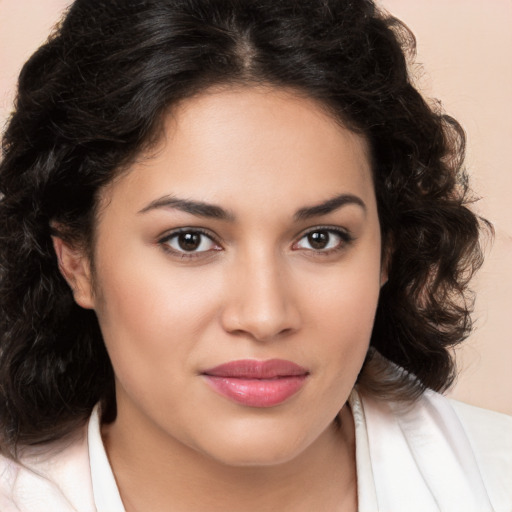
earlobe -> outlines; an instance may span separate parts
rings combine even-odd
[[[380,277],[380,284],[381,288],[388,282],[389,274],[389,270],[391,262],[391,258],[392,256],[391,252],[389,249],[385,250],[384,256],[382,259]]]
[[[382,288],[388,281],[388,263],[387,259],[386,259],[381,266],[380,279],[380,287]]]
[[[54,248],[58,262],[60,272],[66,280],[72,290],[75,301],[79,306],[88,309],[94,309],[94,299],[92,291],[92,284],[90,264],[88,257],[84,253],[84,251],[73,248],[59,237],[53,235],[52,239]]]

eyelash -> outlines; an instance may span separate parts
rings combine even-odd
[[[158,240],[158,244],[167,252],[180,257],[182,259],[189,259],[203,257],[208,253],[222,250],[216,237],[209,231],[199,228],[182,228],[175,230]],[[325,250],[319,249],[303,249],[309,252],[310,251],[317,255],[325,256],[333,254],[343,250],[355,240],[352,234],[346,230],[337,227],[329,226],[316,226],[304,232],[303,232],[297,240],[292,246],[293,249],[302,240],[314,233],[323,232],[327,232],[330,236],[334,234],[341,239],[338,245],[335,247]],[[219,248],[195,252],[196,251],[181,251],[170,247],[169,242],[174,239],[176,239],[183,234],[198,234],[206,237]]]
[[[220,245],[215,236],[210,232],[201,228],[181,228],[176,230],[175,230],[158,240],[158,244],[167,252],[176,255],[182,259],[188,259],[197,258],[203,256],[210,251],[189,252],[176,250],[169,246],[169,242],[183,234],[198,234],[208,238],[210,240],[217,246],[219,246],[219,249],[212,249],[215,251],[221,250]]]
[[[333,234],[340,238],[339,244],[335,247],[325,250],[305,249],[314,253],[314,255],[327,256],[343,251],[349,245],[354,242],[355,238],[349,231],[338,227],[328,226],[316,226],[301,234],[300,238],[292,245],[296,246],[300,241],[314,233],[327,232],[331,236]]]

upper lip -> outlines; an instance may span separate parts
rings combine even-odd
[[[303,376],[309,373],[306,369],[299,365],[290,361],[279,359],[272,359],[263,361],[249,359],[245,360],[238,360],[225,363],[206,370],[202,372],[205,375],[217,377],[254,379],[268,379],[293,376]]]

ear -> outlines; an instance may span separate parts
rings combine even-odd
[[[383,286],[387,283],[388,279],[388,274],[387,269],[384,265],[381,270],[380,283],[381,288]]]
[[[393,245],[391,242],[391,237],[388,237],[385,243],[383,250],[381,266],[380,283],[381,288],[388,282],[389,272],[393,255]]]
[[[52,236],[53,245],[57,258],[60,271],[72,290],[75,301],[79,306],[88,309],[94,309],[94,300],[91,271],[89,259],[82,250],[72,247],[57,236]]]

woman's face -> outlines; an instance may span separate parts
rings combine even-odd
[[[279,89],[246,87],[218,90],[184,101],[166,120],[164,136],[151,155],[142,156],[130,170],[104,190],[95,246],[95,294],[84,281],[79,303],[96,311],[115,373],[119,422],[142,425],[162,438],[231,465],[273,464],[293,459],[324,436],[348,398],[367,351],[382,279],[380,231],[366,141],[335,123],[316,103]]]

